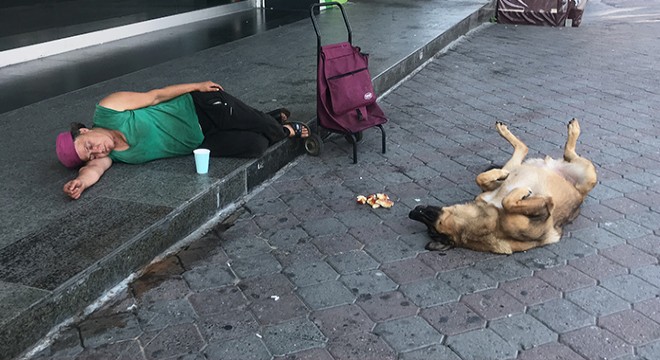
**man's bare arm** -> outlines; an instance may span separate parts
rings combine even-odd
[[[160,89],[156,89],[146,92],[117,92],[109,95],[100,101],[98,105],[117,111],[134,110],[158,104],[162,102],[167,101],[184,94],[195,91],[206,92],[218,91],[223,89],[220,85],[210,81],[205,82],[182,84],[168,86]]]
[[[67,195],[73,199],[78,199],[86,189],[97,183],[106,170],[110,168],[112,164],[112,159],[108,157],[91,160],[84,166],[80,168],[78,176],[64,185],[63,190]]]

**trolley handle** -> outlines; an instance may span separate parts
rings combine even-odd
[[[310,16],[317,38],[317,48],[320,49],[321,47],[321,37],[318,24],[316,18],[314,14],[314,10],[323,6],[338,6],[341,11],[348,34],[348,41],[352,46],[352,31],[347,17],[343,6],[338,2],[326,2],[324,3],[315,3],[310,6]]]

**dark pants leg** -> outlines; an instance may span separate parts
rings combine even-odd
[[[269,115],[253,108],[223,91],[216,92],[191,92],[195,104],[196,110],[205,139],[202,145],[211,149],[211,156],[256,157],[263,153],[267,147],[287,137],[288,133],[276,119]],[[215,153],[213,149],[217,149]]]

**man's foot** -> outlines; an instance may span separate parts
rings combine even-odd
[[[308,126],[302,123],[298,122],[288,122],[282,126],[289,132],[288,138],[306,138],[310,135],[310,130]]]
[[[288,109],[284,108],[279,108],[266,113],[276,119],[279,123],[284,124],[288,120],[291,115],[291,113]]]

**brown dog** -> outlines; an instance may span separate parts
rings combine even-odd
[[[568,136],[562,161],[550,158],[523,160],[528,152],[527,146],[510,132],[505,124],[496,122],[497,132],[513,146],[515,152],[502,169],[497,168],[479,174],[475,180],[483,192],[472,202],[440,208],[420,205],[409,213],[409,218],[425,223],[433,240],[426,245],[427,250],[446,250],[453,246],[488,252],[507,254],[518,251],[524,251],[535,247],[558,242],[562,234],[562,226],[571,221],[578,215],[580,206],[588,193],[596,185],[597,177],[594,165],[588,160],[578,155],[575,150],[581,127],[575,118],[568,123]]]

